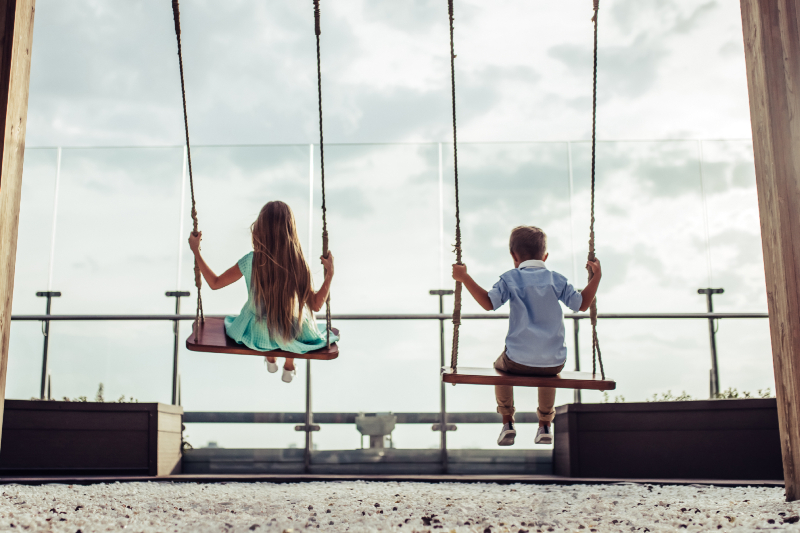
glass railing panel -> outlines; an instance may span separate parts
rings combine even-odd
[[[695,291],[710,284],[726,288],[714,301],[717,311],[762,311],[766,308],[752,152],[749,141],[699,141],[598,142],[596,212],[597,252],[604,265],[599,312],[705,312],[705,298]],[[55,313],[172,313],[175,305],[163,292],[180,288],[193,292],[183,303],[182,312],[194,313],[192,257],[185,242],[191,227],[189,190],[182,177],[183,147],[63,149],[52,288],[65,294],[52,305]],[[337,259],[332,296],[333,313],[436,313],[439,301],[428,290],[454,287],[450,275],[454,229],[452,144],[441,144],[441,193],[439,143],[328,145],[325,152],[330,246]],[[559,143],[464,143],[458,146],[464,260],[473,276],[488,289],[511,264],[507,234],[518,224],[537,224],[549,234],[549,265],[583,287],[588,234],[590,146],[587,142]],[[266,200],[285,200],[295,212],[300,240],[318,284],[322,279],[319,146],[197,146],[192,153],[204,256],[218,273],[252,249],[249,228]],[[313,408],[319,412],[439,412],[439,333],[437,321],[336,321],[342,332],[340,359],[313,364]],[[51,363],[55,396],[93,396],[102,381],[110,397],[123,394],[143,400],[170,401],[172,372],[172,323],[53,323]],[[601,320],[599,332],[607,372],[619,382],[607,400],[639,401],[669,391],[707,398],[710,361],[707,320]],[[182,402],[188,411],[304,411],[305,362],[291,386],[265,371],[261,358],[192,353],[181,347]],[[47,288],[56,166],[56,149],[27,149],[13,313],[42,313],[46,302],[34,293]],[[721,386],[753,391],[773,384],[767,320],[719,321],[718,348]],[[189,432],[199,445],[283,447],[302,444],[303,436],[288,425],[193,424]],[[8,396],[23,398],[39,395],[42,335],[40,323],[13,324]],[[460,366],[489,366],[502,349],[506,320],[465,320],[461,329]],[[494,411],[492,387],[447,386],[448,411]],[[246,300],[243,281],[222,291],[202,291],[207,314],[236,314]],[[353,448],[359,444],[354,426],[327,425],[314,439],[319,449]],[[427,448],[438,445],[439,436],[427,426],[408,425],[395,430],[395,446]],[[497,428],[478,426],[450,436],[452,447],[493,447]],[[590,325],[582,320],[580,334],[581,370],[591,370]],[[531,412],[536,406],[536,390],[517,389],[517,409]],[[567,322],[568,369],[574,368],[573,322]],[[465,291],[463,313],[484,313]],[[556,404],[571,402],[574,391],[558,391]],[[446,322],[446,365],[450,359],[451,324]],[[583,401],[606,401],[601,393],[583,392]],[[181,346],[191,327],[181,323]],[[452,310],[452,296],[445,297],[445,313]]]
[[[45,299],[36,297],[36,292],[48,290],[53,224],[54,196],[56,177],[57,149],[26,149],[24,163],[16,256],[15,288],[12,310],[12,314],[26,314],[43,313],[45,309]]]

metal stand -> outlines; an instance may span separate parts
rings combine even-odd
[[[448,473],[448,461],[446,432],[456,430],[454,425],[448,426],[446,422],[446,392],[445,383],[440,380],[440,423],[433,426],[434,431],[438,430],[441,434],[440,443],[442,469],[443,473]],[[439,318],[440,332],[440,366],[442,369],[445,365],[445,349],[444,318]],[[439,313],[444,314],[444,295],[454,295],[454,290],[430,290],[429,294],[439,296]]]
[[[311,388],[311,360],[306,360],[306,380],[305,384],[306,402],[306,407],[304,415],[305,424],[295,426],[295,431],[305,432],[304,467],[304,473],[310,473],[311,461],[311,455],[313,448],[313,444],[312,433],[316,431],[320,431],[320,426],[313,423],[312,401]]]
[[[578,372],[580,371],[580,361],[579,340],[580,320],[577,318],[573,318],[574,332],[574,343],[575,371]],[[578,404],[582,403],[581,394],[581,389],[574,389],[574,403]]]
[[[180,405],[180,385],[179,362],[179,351],[180,341],[179,328],[180,322],[176,319],[173,326],[174,334],[173,361],[172,396],[172,405]],[[175,297],[175,316],[180,315],[180,311],[181,297],[186,297],[190,296],[190,292],[186,291],[169,291],[165,293],[166,297]]]
[[[709,335],[711,355],[710,386],[710,398],[713,399],[717,397],[720,392],[718,369],[717,354],[715,336],[716,334],[714,321],[713,317],[708,319],[709,327]],[[713,313],[713,303],[712,298],[713,294],[720,294],[724,293],[724,289],[720,288],[715,289],[712,288],[698,289],[697,293],[706,295],[708,313]]]
[[[306,399],[305,422],[304,426],[296,426],[296,430],[305,432],[305,440],[304,467],[305,473],[310,473],[312,446],[313,448],[312,432],[321,430],[319,426],[313,424],[313,416],[311,403],[312,399],[311,392],[311,360],[306,360]]]
[[[43,352],[42,373],[40,393],[40,400],[51,399],[51,391],[49,371],[49,349],[50,321],[46,319],[43,322],[43,334],[44,338],[43,345]],[[51,315],[51,300],[55,297],[61,297],[61,292],[55,291],[44,291],[35,293],[37,297],[47,297],[46,310],[46,315]]]

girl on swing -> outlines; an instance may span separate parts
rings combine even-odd
[[[202,232],[189,237],[189,244],[205,281],[212,290],[223,288],[244,277],[248,291],[248,299],[238,316],[225,317],[226,335],[251,349],[265,352],[265,360],[269,373],[275,373],[278,369],[276,358],[269,355],[269,351],[278,349],[300,354],[325,347],[327,343],[326,335],[318,329],[313,313],[319,311],[327,299],[334,272],[333,254],[320,258],[325,271],[325,278],[318,292],[313,292],[311,271],[303,256],[292,211],[286,203],[272,200],[266,204],[251,227],[253,250],[218,277],[202,258],[200,251]],[[296,373],[293,358],[286,357],[281,381],[290,383]],[[338,341],[338,336],[330,332],[330,342]]]

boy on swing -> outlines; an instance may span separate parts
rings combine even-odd
[[[587,310],[595,297],[602,274],[599,260],[586,262],[594,275],[582,292],[576,291],[564,276],[548,269],[545,264],[548,257],[546,234],[539,228],[531,226],[519,226],[511,232],[509,247],[515,268],[501,275],[499,280],[489,292],[479,286],[467,272],[466,265],[453,265],[453,278],[463,283],[475,300],[486,310],[495,310],[509,301],[509,328],[505,343],[505,348],[493,365],[498,370],[512,374],[542,376],[556,376],[564,367],[567,356],[563,315],[559,300],[574,312]],[[513,386],[495,385],[497,412],[502,415],[503,427],[497,442],[501,446],[513,446],[515,438]],[[539,426],[535,440],[535,444],[552,444],[551,423],[554,417],[555,388],[538,387],[538,412]]]

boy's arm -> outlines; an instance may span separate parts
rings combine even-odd
[[[588,261],[586,266],[592,270],[592,277],[587,284],[585,288],[581,291],[582,299],[582,303],[579,310],[582,312],[588,310],[595,298],[596,294],[602,274],[601,268],[599,260]]]
[[[467,272],[467,268],[466,265],[453,264],[453,279],[462,282],[473,297],[485,310],[492,311],[494,307],[488,294],[488,292],[476,283]]]

